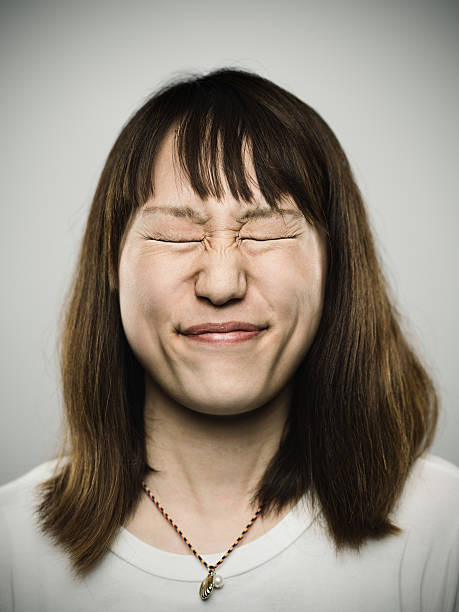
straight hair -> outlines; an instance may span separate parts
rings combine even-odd
[[[345,154],[332,130],[316,111],[288,91],[249,71],[225,68],[203,75],[192,75],[166,84],[133,115],[121,132],[109,154],[95,192],[60,332],[60,358],[66,431],[53,476],[41,485],[37,515],[43,531],[68,553],[74,572],[82,577],[100,562],[141,496],[140,482],[146,475],[144,416],[144,373],[128,345],[121,322],[118,289],[118,266],[123,237],[133,215],[154,193],[153,172],[156,155],[167,134],[173,129],[178,162],[197,196],[221,198],[224,193],[223,178],[234,198],[249,203],[254,200],[244,162],[244,148],[248,143],[259,188],[267,203],[275,209],[284,196],[291,197],[309,222],[326,236],[328,266],[322,317],[313,343],[294,376],[292,401],[280,444],[257,486],[251,502],[263,507],[262,515],[278,512],[308,494],[337,550],[359,549],[366,540],[399,534],[402,530],[389,519],[415,460],[431,445],[438,417],[438,401],[432,381],[404,335],[380,265],[361,196]]]

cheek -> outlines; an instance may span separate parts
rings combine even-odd
[[[168,312],[173,295],[174,273],[152,257],[133,256],[128,252],[121,257],[119,272],[119,293],[122,318],[124,324],[136,322],[140,325],[142,318],[160,318]]]
[[[273,257],[266,261],[261,278],[263,279],[264,293],[270,296],[271,300],[276,304],[276,309],[284,315],[289,314],[290,318],[306,314],[306,320],[310,317],[321,311],[325,281],[325,271],[322,251],[300,248],[294,252]]]
[[[304,294],[311,306],[316,308],[321,311],[323,302],[327,269],[327,258],[325,241],[319,236],[317,232],[313,232],[309,235],[309,239],[302,247],[302,251],[299,257],[295,262],[298,273],[302,280]]]

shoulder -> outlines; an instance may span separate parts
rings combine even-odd
[[[47,537],[43,534],[39,524],[37,509],[41,499],[39,485],[49,479],[59,469],[60,461],[52,460],[39,465],[20,477],[0,487],[0,565],[9,564],[14,559],[24,565],[28,557],[35,558],[38,553],[43,551],[50,543]]]
[[[18,546],[22,546],[26,541],[30,543],[39,541],[42,537],[37,518],[37,507],[41,500],[39,485],[52,477],[59,465],[57,460],[52,460],[39,465],[20,477],[0,487],[0,557],[7,553],[7,549],[14,549]]]
[[[401,536],[394,539],[394,545],[399,546],[399,557],[398,572],[400,584],[400,594],[407,609],[452,611],[458,596],[459,556],[459,468],[452,463],[433,454],[424,454],[414,463],[392,518],[393,522],[402,530]]]
[[[436,455],[427,452],[416,461],[408,478],[407,483],[408,488],[417,488],[420,494],[425,494],[434,493],[449,496],[453,499],[459,499],[459,467],[448,461]]]
[[[39,485],[51,477],[59,466],[57,459],[39,465],[20,477],[0,487],[0,610],[29,610],[42,609],[39,595],[43,590],[44,576],[61,579],[67,567],[65,556],[41,530],[37,515],[37,507],[40,501]]]
[[[454,525],[459,528],[459,467],[448,461],[434,454],[426,453],[415,462],[405,484],[404,490],[396,506],[397,519],[407,527],[419,527],[426,530],[450,528]]]
[[[23,506],[24,504],[29,505],[36,499],[38,485],[45,481],[52,476],[57,466],[57,460],[53,459],[35,467],[23,475],[13,480],[6,484],[0,486],[0,510],[5,511],[9,508]]]

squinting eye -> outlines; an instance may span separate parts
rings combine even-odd
[[[185,244],[202,243],[203,239],[199,240],[168,240],[164,238],[156,237],[149,235],[146,238],[153,241],[166,243],[169,244]],[[293,236],[285,236],[274,238],[265,238],[243,237],[238,238],[241,241],[264,242],[274,241],[285,240],[291,240],[297,238],[294,234]]]
[[[279,240],[284,240],[293,239],[297,237],[295,236],[283,236],[285,237],[271,238],[266,238],[262,239],[258,238],[241,238],[242,241],[250,240],[251,241],[259,242],[263,242]]]
[[[200,240],[166,240],[166,239],[149,236],[147,238],[150,240],[158,242],[169,243],[174,244],[178,244],[197,243],[202,241]]]
[[[177,244],[181,244],[194,243],[201,242],[201,240],[186,240],[178,241],[159,239],[154,239],[154,240],[167,243]]]

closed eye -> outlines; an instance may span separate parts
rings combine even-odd
[[[161,238],[149,236],[144,236],[149,240],[166,243],[175,244],[202,243],[202,239],[200,240],[166,240]],[[264,239],[249,237],[240,237],[240,241],[246,241],[263,242],[283,240],[291,240],[296,238],[295,234],[294,236],[285,236],[274,238],[262,238]]]
[[[200,240],[188,240],[178,241],[159,239],[151,239],[153,240],[166,243],[179,244],[194,243],[203,242]]]
[[[177,241],[171,240],[167,240],[155,237],[149,236],[144,236],[149,240],[159,242],[177,244],[195,243],[202,242],[202,240],[175,240]]]
[[[250,238],[246,237],[240,239],[243,241],[249,240],[253,241],[262,242],[278,240],[284,240],[293,239],[297,237],[295,236],[282,236],[284,237],[272,238],[267,238],[263,239],[255,238]]]

